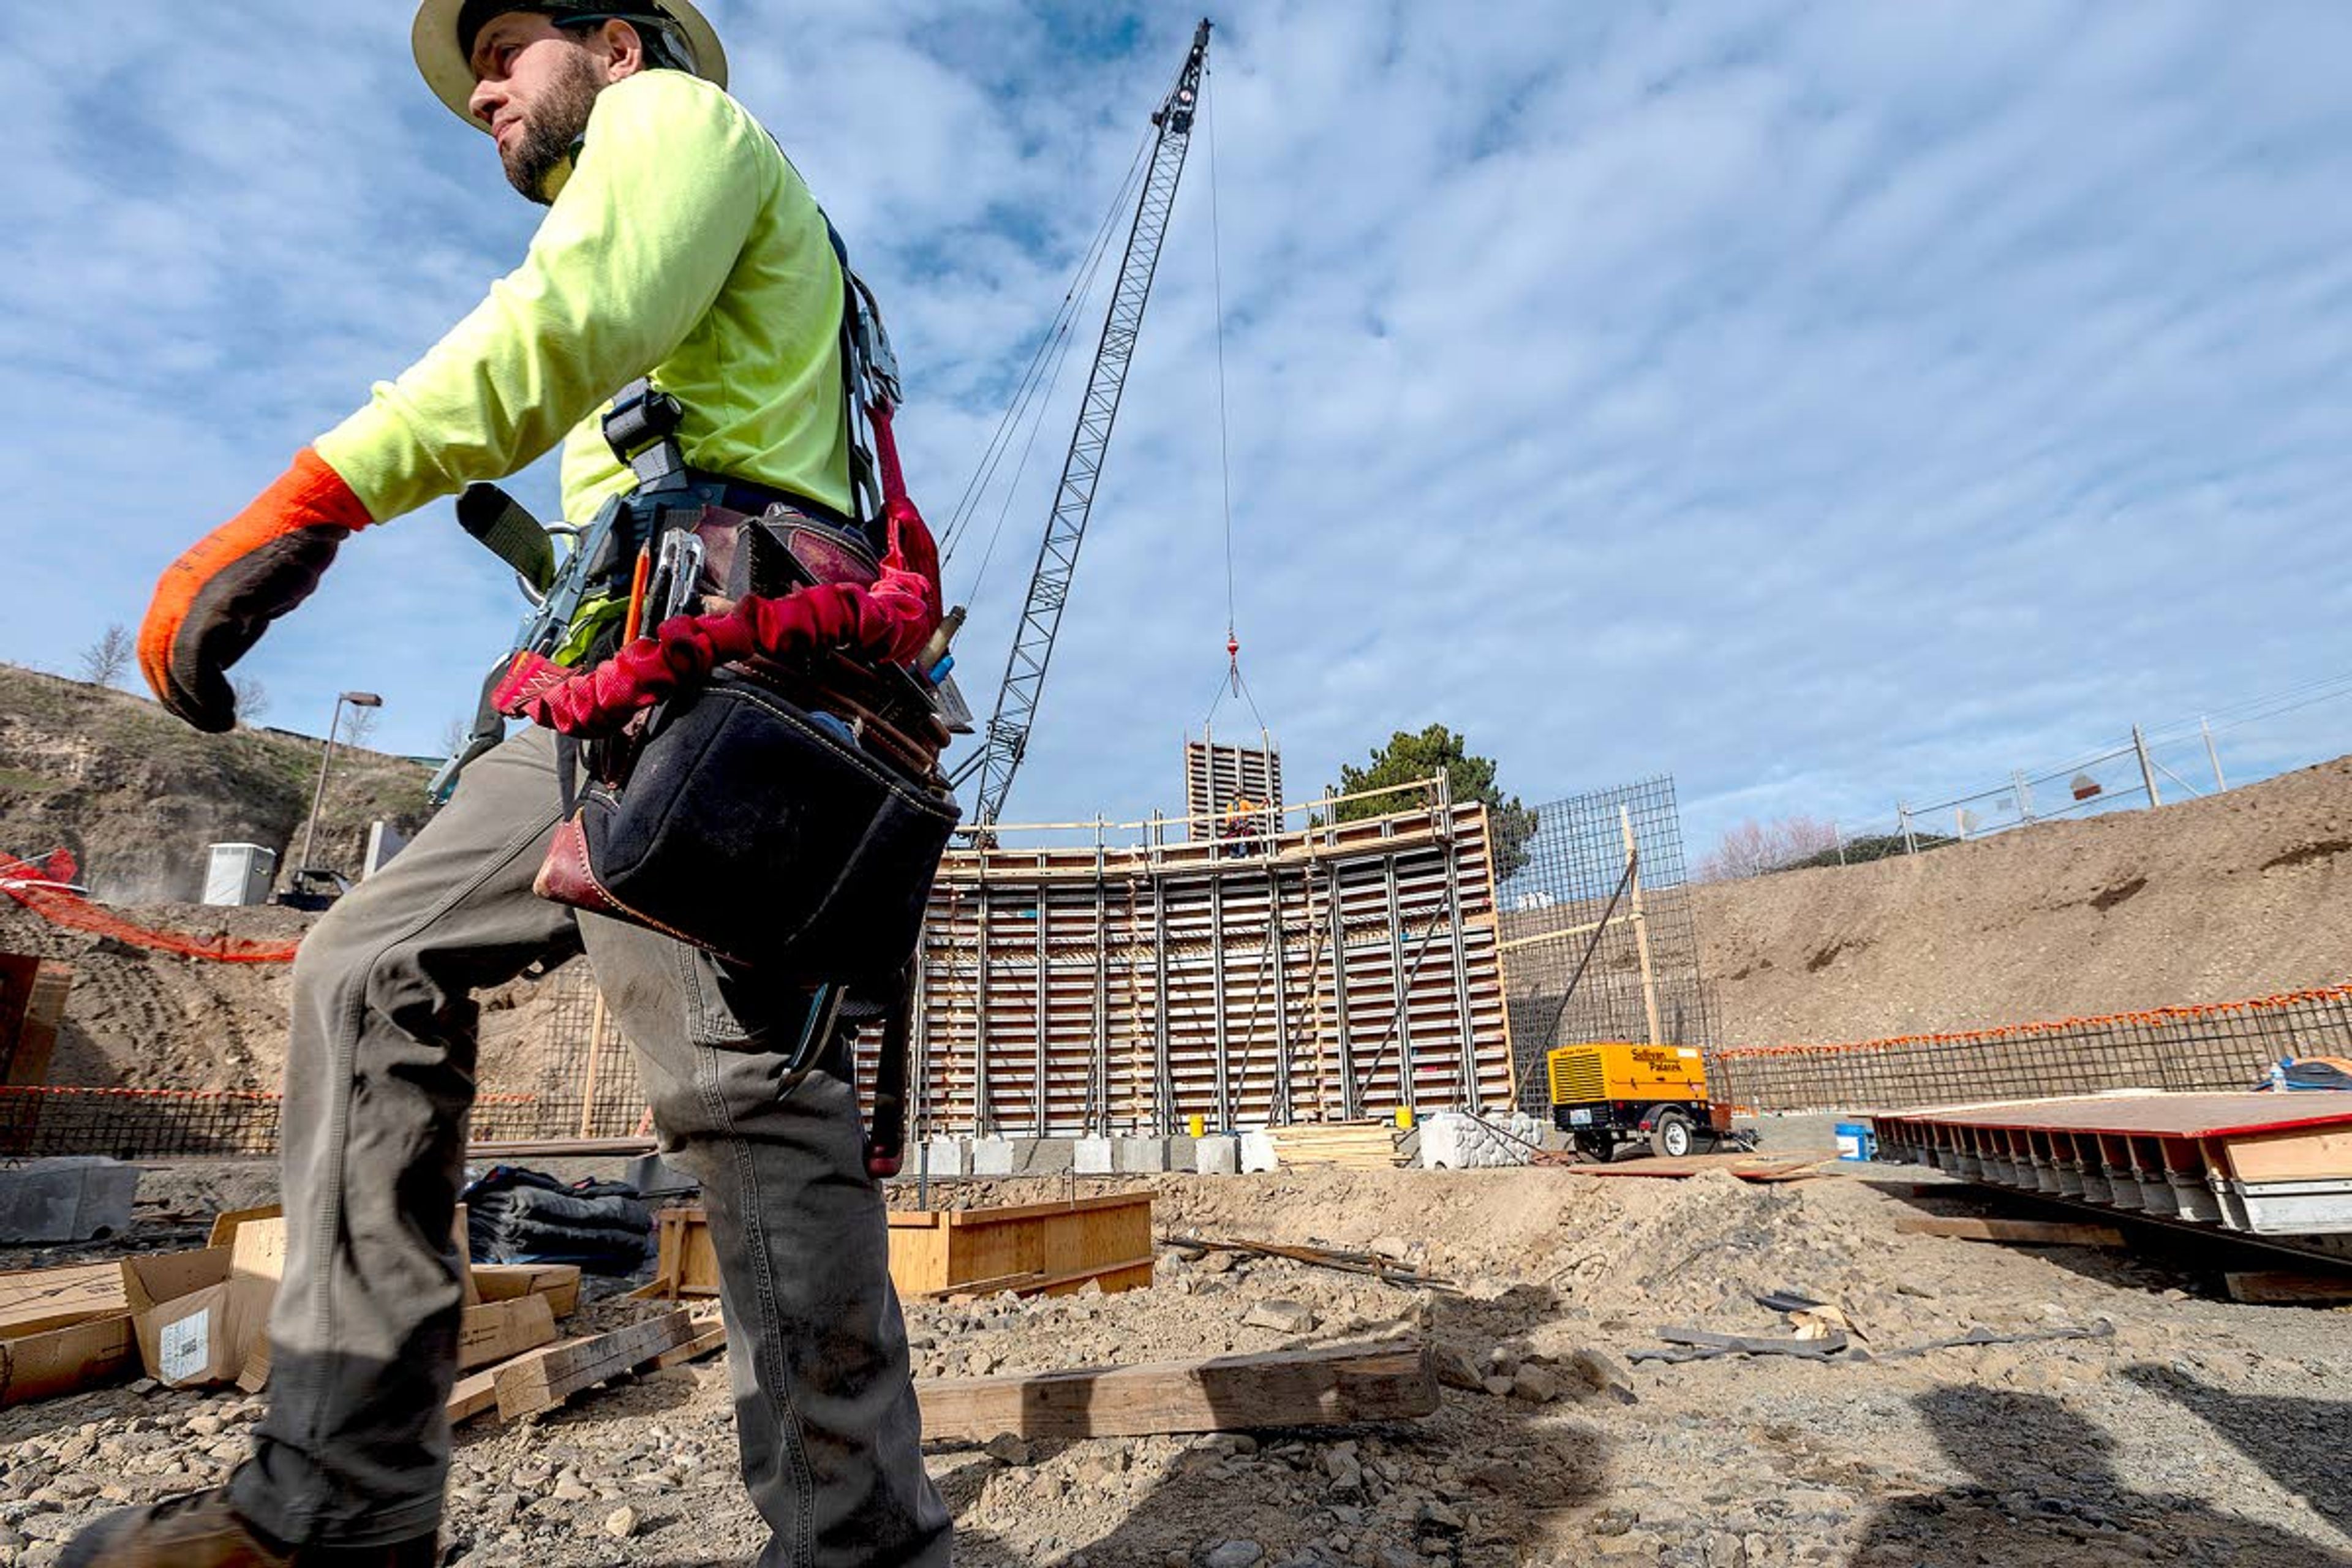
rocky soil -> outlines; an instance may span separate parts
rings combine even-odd
[[[1152,1178],[1160,1232],[1396,1250],[1459,1289],[1417,1292],[1286,1262],[1163,1251],[1153,1289],[1111,1296],[909,1306],[919,1374],[953,1376],[1247,1352],[1421,1331],[1435,1338],[1448,1384],[1433,1417],[1363,1428],[931,1447],[927,1460],[958,1519],[960,1563],[1203,1568],[1472,1568],[1596,1563],[1762,1568],[1783,1564],[2351,1563],[2352,1313],[2233,1305],[2217,1289],[2223,1255],[2158,1237],[2126,1250],[2002,1247],[1895,1234],[1892,1221],[1909,1213],[2032,1212],[2020,1202],[1901,1172],[1755,1188],[1717,1174],[1685,1182],[1603,1180],[1554,1170],[1483,1173],[1286,1173],[1248,1178]],[[452,1479],[449,1562],[555,1568],[748,1562],[760,1533],[736,1479],[727,1366],[720,1358],[592,1393],[541,1421],[462,1430]],[[90,1514],[215,1479],[242,1454],[255,1400],[119,1388],[0,1413],[0,1564],[44,1564]],[[1786,1326],[1752,1296],[1781,1289],[1839,1303],[1867,1338],[1865,1357],[1632,1363],[1666,1323],[1769,1335]],[[1895,1354],[1979,1326],[2011,1333],[2107,1324],[2102,1337]],[[1021,1201],[1112,1184],[963,1184],[956,1201]],[[588,1321],[620,1321],[639,1309],[610,1300],[583,1310]],[[160,1192],[251,1196],[249,1186],[171,1186]]]
[[[1794,871],[1694,889],[1695,913],[1724,1046],[1846,1041],[2188,1004],[2231,1001],[2352,980],[2352,757],[2202,799],[2014,830],[1991,838],[1853,867]]]

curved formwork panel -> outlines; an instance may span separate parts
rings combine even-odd
[[[1499,966],[1486,808],[1475,804],[1430,805],[1365,819],[1223,842],[1150,832],[1139,845],[1003,848],[1022,828],[996,828],[1000,847],[950,852],[933,889],[919,965],[915,1080],[920,1125],[932,1133],[1031,1136],[1139,1135],[1181,1131],[1195,1115],[1210,1129],[1508,1105],[1510,1049]]]

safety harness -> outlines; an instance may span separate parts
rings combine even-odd
[[[853,517],[835,521],[807,502],[688,468],[677,437],[684,408],[644,376],[622,390],[602,425],[606,442],[636,476],[635,489],[607,502],[557,570],[543,531],[493,487],[474,487],[459,502],[460,520],[539,590],[537,613],[485,693],[486,731],[503,732],[499,717],[521,717],[558,733],[565,817],[535,886],[541,895],[659,931],[811,990],[793,1068],[807,1066],[829,1045],[836,1025],[882,1024],[867,1163],[877,1175],[894,1173],[902,1155],[915,947],[929,885],[958,813],[936,763],[951,732],[937,680],[948,665],[936,543],[907,489],[892,423],[903,394],[878,305],[828,223],[843,287],[841,352]],[[567,661],[584,604],[631,582],[617,646],[585,669]],[[593,783],[574,802],[574,754],[584,753]]]

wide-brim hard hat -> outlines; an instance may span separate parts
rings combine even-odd
[[[492,16],[510,10],[545,15],[561,23],[568,15],[634,20],[640,16],[663,18],[674,24],[693,56],[695,74],[723,89],[728,85],[728,62],[717,32],[689,0],[614,0],[600,5],[583,0],[515,0],[488,11]],[[422,0],[413,26],[412,45],[417,67],[433,91],[456,115],[487,134],[489,128],[471,112],[470,103],[477,83],[458,27],[470,0]]]

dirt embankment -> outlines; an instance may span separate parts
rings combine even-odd
[[[62,846],[78,857],[85,881],[103,901],[124,903],[197,900],[212,843],[254,843],[286,856],[299,853],[322,758],[319,741],[278,731],[249,728],[214,737],[189,729],[152,703],[122,692],[0,663],[0,850],[32,859]],[[423,825],[429,770],[414,762],[362,749],[339,748],[320,822],[316,863],[355,876],[361,868],[369,824],[380,817],[408,835]]]
[[[2352,758],[2345,758],[2203,800],[2020,829],[1993,838],[1855,867],[1788,872],[1694,889],[1705,972],[1715,988],[1722,1044],[1843,1041],[2249,997],[2352,980]]]

